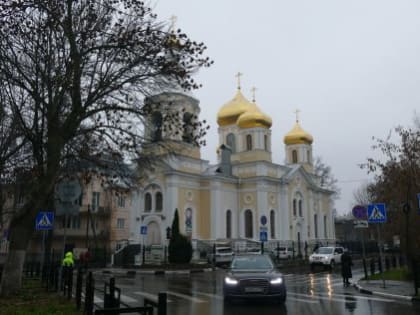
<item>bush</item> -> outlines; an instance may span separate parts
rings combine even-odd
[[[170,263],[188,263],[191,261],[192,255],[192,247],[191,243],[187,237],[183,235],[179,234],[171,239],[169,244],[168,253],[168,258]]]

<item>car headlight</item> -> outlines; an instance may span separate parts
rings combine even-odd
[[[234,285],[238,284],[238,281],[237,280],[230,277],[225,277],[225,283],[229,285]]]
[[[280,277],[273,279],[270,281],[270,284],[281,284],[283,283],[283,279]]]

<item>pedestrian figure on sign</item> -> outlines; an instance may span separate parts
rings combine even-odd
[[[350,284],[349,279],[352,278],[352,270],[351,268],[353,264],[352,261],[352,259],[346,248],[344,251],[344,252],[341,257],[341,262],[342,272],[343,282],[344,286],[349,286]]]

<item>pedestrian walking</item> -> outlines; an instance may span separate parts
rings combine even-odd
[[[344,287],[350,285],[349,279],[352,278],[352,270],[351,268],[353,264],[352,259],[350,254],[349,254],[347,249],[345,249],[344,252],[341,257],[341,261],[342,273]]]
[[[62,263],[62,284],[61,286],[63,291],[67,285],[68,287],[70,280],[71,275],[72,277],[73,266],[74,268],[74,262],[73,253],[70,251],[65,254],[64,260],[63,258]]]

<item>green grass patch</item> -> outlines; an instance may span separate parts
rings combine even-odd
[[[77,311],[75,301],[73,300],[68,300],[64,297],[52,292],[46,292],[45,288],[42,288],[39,280],[24,280],[22,288],[17,295],[5,298],[0,298],[0,315],[77,315],[81,315],[83,311]]]
[[[404,268],[400,268],[398,269],[394,269],[386,271],[382,274],[376,274],[372,275],[367,278],[369,280],[380,280],[384,279],[387,280],[404,281],[408,281],[412,280],[412,277],[408,270]]]

